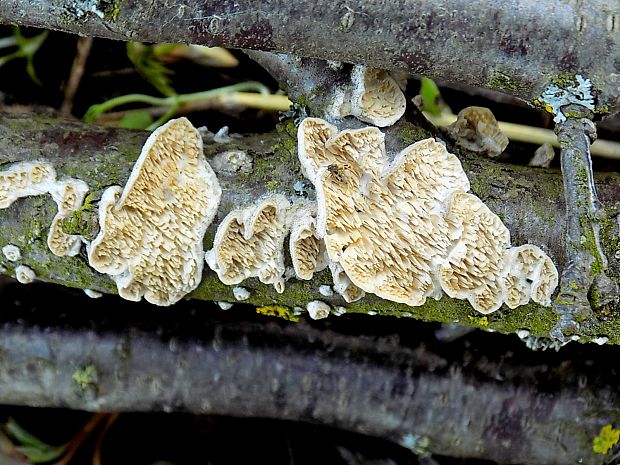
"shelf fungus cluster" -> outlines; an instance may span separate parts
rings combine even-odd
[[[327,266],[323,242],[317,238],[315,229],[316,209],[307,201],[298,201],[292,204],[283,195],[275,194],[260,199],[255,205],[232,210],[219,225],[214,240],[213,248],[205,254],[206,262],[223,283],[230,285],[237,284],[248,278],[256,277],[263,283],[273,285],[277,292],[282,293],[285,287],[286,271],[284,245],[285,237],[290,231],[289,246],[295,276],[299,279],[310,280],[314,273],[323,269]]]
[[[477,197],[468,193],[469,182],[457,158],[432,138],[423,140],[407,147],[389,161],[381,131],[373,127],[339,132],[335,126],[317,118],[307,118],[300,125],[298,135],[298,154],[305,174],[316,187],[318,208],[316,226],[317,236],[324,239],[328,256],[332,266],[363,291],[373,293],[385,299],[416,306],[423,305],[428,297],[440,298],[443,292],[452,297],[468,300],[478,312],[487,313],[495,311],[505,302],[511,307],[524,304],[530,299],[543,305],[549,305],[551,296],[557,284],[557,270],[547,255],[533,244],[510,249],[510,234],[499,218]]]
[[[352,70],[349,82],[334,91],[334,103],[328,112],[329,116],[338,119],[351,115],[356,117],[362,121],[381,127],[390,126],[403,116],[406,108],[406,98],[398,83],[387,71],[356,64]]]
[[[203,237],[216,213],[221,195],[221,189],[215,174],[204,157],[201,136],[185,117],[171,121],[154,131],[147,140],[125,187],[112,186],[103,193],[99,206],[100,232],[88,248],[89,263],[97,271],[111,275],[115,281],[120,295],[125,299],[137,301],[144,296],[147,301],[159,305],[171,305],[198,286],[201,279],[203,266]]]
[[[77,235],[71,235],[64,232],[62,228],[62,220],[68,216],[73,211],[80,207],[88,190],[87,184],[80,180],[69,178],[57,180],[56,172],[52,165],[44,161],[27,161],[13,164],[6,170],[0,173],[0,208],[7,208],[16,200],[23,197],[50,194],[57,205],[58,209],[50,227],[47,240],[48,246],[54,255],[61,256],[73,256],[78,253],[83,239]]]

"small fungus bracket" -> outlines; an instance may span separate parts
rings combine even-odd
[[[590,320],[594,318],[593,307],[602,306],[618,306],[617,298],[610,298],[606,296],[617,296],[617,285],[606,274],[607,260],[599,238],[601,222],[605,217],[605,212],[597,197],[590,154],[590,145],[596,138],[596,128],[591,120],[593,105],[588,99],[583,103],[582,93],[578,93],[571,104],[562,107],[556,118],[558,139],[561,149],[561,164],[563,175],[566,206],[566,229],[565,236],[567,260],[561,276],[559,294],[555,301],[555,308],[559,316],[559,320],[551,335],[563,342]],[[578,75],[579,84],[584,82]]]

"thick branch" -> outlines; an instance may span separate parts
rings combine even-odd
[[[280,0],[267,3],[257,0],[227,1],[169,0],[105,0],[97,2],[81,0],[45,0],[41,2],[22,0],[3,0],[0,5],[0,22],[36,26],[107,38],[156,42],[185,42],[292,53],[302,56],[365,64],[379,68],[404,70],[446,81],[496,89],[530,100],[539,96],[552,78],[558,78],[562,72],[580,73],[591,79],[599,95],[598,107],[603,111],[617,111],[620,103],[617,64],[620,58],[619,14],[604,0],[559,3],[554,0],[526,0],[514,2],[447,0],[404,0],[396,4],[389,2],[350,1],[345,4],[328,0],[291,2]]]
[[[108,185],[124,185],[147,136],[146,132],[110,129],[52,118],[4,115],[0,117],[0,164],[44,158],[53,164],[59,176],[78,178],[89,184],[96,200]],[[512,166],[478,158],[463,157],[462,162],[471,182],[472,190],[495,212],[501,216],[511,232],[513,245],[531,242],[544,248],[561,272],[564,266],[564,204],[561,175],[558,171]],[[333,305],[346,305],[349,312],[376,312],[389,315],[408,316],[430,321],[451,322],[484,327],[506,333],[526,330],[536,336],[548,336],[558,317],[551,309],[532,304],[512,310],[503,309],[482,320],[465,301],[443,298],[439,301],[429,299],[423,307],[410,307],[369,296],[358,302],[347,305],[337,297],[324,297],[318,291],[320,284],[331,284],[329,273],[323,272],[310,281],[289,280],[284,294],[279,294],[271,287],[250,279],[242,284],[252,292],[248,302],[258,306],[277,303],[292,308],[316,299],[326,301]],[[218,215],[205,238],[205,250],[211,247],[216,226],[231,208],[249,205],[265,192],[278,191],[292,198],[299,194],[293,189],[297,181],[304,181],[296,154],[296,129],[290,121],[271,133],[234,138],[228,145],[206,141],[205,152],[207,158],[226,150],[242,149],[255,158],[252,174],[217,174],[224,190]],[[95,272],[89,267],[85,257],[56,257],[47,247],[46,238],[56,207],[49,195],[18,199],[10,208],[0,210],[0,247],[12,242],[22,250],[22,263],[32,268],[40,279],[69,286],[115,293],[117,288],[108,277]],[[595,312],[589,325],[578,334],[585,340],[605,336],[613,343],[620,343],[620,321],[614,313],[599,315]],[[231,286],[224,286],[213,272],[205,271],[201,285],[189,297],[207,300],[234,302]],[[389,128],[386,139],[388,150],[394,152],[415,141],[428,136],[427,132],[406,121]],[[620,177],[613,174],[602,174],[597,177],[599,196],[602,202],[611,205],[620,199]],[[618,229],[615,218],[605,219],[601,228],[601,244],[615,253],[618,241]],[[620,264],[613,253],[606,253],[610,258],[608,273],[611,277],[620,277]],[[0,258],[0,263],[9,275],[13,275],[16,264]]]
[[[481,335],[468,344],[454,343],[448,348],[434,345],[428,324],[421,327],[413,321],[376,323],[373,319],[343,317],[326,325],[292,324],[253,319],[237,320],[242,311],[224,313],[186,303],[174,309],[157,311],[128,303],[112,306],[108,299],[93,303],[85,312],[82,299],[60,294],[53,299],[64,303],[62,318],[40,305],[31,291],[17,293],[22,307],[5,306],[0,323],[0,397],[1,403],[65,407],[98,411],[174,410],[245,417],[266,417],[319,423],[392,440],[417,452],[486,459],[504,463],[551,464],[597,464],[607,457],[592,452],[592,442],[604,424],[617,424],[620,401],[614,372],[606,364],[611,348],[538,354],[536,365],[522,347],[512,345],[504,352],[494,335]],[[76,373],[87,373],[77,384]],[[42,289],[49,296],[52,290]]]

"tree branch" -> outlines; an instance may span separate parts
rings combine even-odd
[[[541,94],[550,81],[562,78],[562,73],[582,74],[591,80],[598,94],[597,108],[604,113],[618,111],[620,103],[617,64],[620,59],[620,41],[618,13],[604,0],[559,3],[553,0],[525,0],[517,3],[492,1],[472,2],[461,0],[403,0],[396,5],[386,2],[349,1],[345,4],[324,0],[290,2],[282,0],[265,3],[258,0],[225,1],[177,0],[173,1],[107,0],[96,2],[81,0],[46,0],[40,3],[21,0],[3,0],[0,6],[0,23],[28,25],[105,38],[154,42],[182,42],[294,53],[299,56],[358,63],[385,69],[399,69],[445,81],[496,89],[531,101]]]
[[[14,292],[22,307],[5,306],[0,321],[0,397],[2,403],[107,411],[183,410],[191,413],[274,418],[318,423],[388,439],[420,453],[487,459],[501,463],[564,464],[570,463],[599,464],[605,457],[592,451],[592,442],[604,424],[617,424],[620,401],[614,371],[607,365],[611,349],[578,346],[569,351],[540,353],[534,364],[526,349],[486,333],[445,347],[434,344],[430,327],[412,321],[343,317],[326,325],[269,321],[241,311],[219,312],[191,302],[154,312],[148,306],[114,301],[114,312],[110,312],[111,299],[96,300],[85,312],[81,298],[62,293],[54,298],[65,306],[62,319],[41,306],[31,290]],[[88,370],[90,378],[78,386],[74,374]],[[46,296],[53,295],[53,289],[42,289]]]
[[[97,199],[108,185],[124,185],[147,137],[147,132],[105,128],[49,117],[22,115],[1,115],[0,120],[0,165],[27,160],[44,159],[52,163],[59,176],[78,178],[87,183]],[[462,156],[461,160],[471,182],[473,192],[501,217],[511,232],[513,245],[530,243],[542,246],[561,272],[565,263],[563,229],[565,214],[561,175],[557,170],[512,166],[477,157]],[[558,317],[551,308],[531,304],[512,310],[503,308],[483,319],[464,301],[443,297],[439,302],[430,298],[424,306],[412,307],[382,300],[371,295],[358,302],[346,304],[338,297],[325,297],[318,292],[321,284],[332,284],[329,272],[322,272],[311,281],[289,280],[284,294],[278,294],[273,287],[249,279],[242,284],[252,292],[248,303],[258,306],[277,304],[293,308],[318,299],[335,306],[346,305],[347,311],[412,317],[429,321],[452,322],[508,333],[526,330],[533,336],[548,336]],[[268,192],[277,191],[293,198],[299,194],[294,189],[295,182],[304,180],[296,154],[296,128],[290,120],[271,133],[233,138],[226,145],[207,140],[204,151],[208,159],[221,152],[233,149],[243,150],[254,158],[254,168],[251,174],[218,174],[223,191],[219,212],[205,237],[205,250],[211,247],[217,224],[231,209],[255,203],[256,198]],[[110,279],[89,267],[85,255],[73,257],[56,257],[47,247],[46,238],[56,207],[49,195],[19,199],[9,208],[0,210],[0,248],[12,242],[22,250],[22,264],[32,267],[40,280],[116,294],[116,287]],[[598,314],[595,308],[591,321],[579,334],[583,341],[606,336],[610,343],[620,343],[620,319],[611,314]],[[387,130],[386,140],[388,151],[394,152],[413,142],[431,134],[409,122],[402,121]],[[206,270],[201,284],[189,297],[198,299],[234,302],[232,286],[223,285],[214,273]],[[611,216],[601,224],[601,242],[609,258],[608,274],[612,279],[620,277],[620,262],[614,255],[618,237],[617,217]],[[603,173],[596,178],[600,201],[612,205],[620,199],[620,176]],[[14,275],[16,264],[0,258],[6,274]]]

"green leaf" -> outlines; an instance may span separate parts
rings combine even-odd
[[[24,429],[13,419],[9,418],[8,422],[4,425],[6,430],[16,442],[21,445],[14,449],[23,455],[32,463],[37,463],[48,462],[61,456],[66,449],[66,445],[56,446],[52,446],[42,441]]]
[[[171,85],[171,81],[169,77],[173,72],[160,62],[157,58],[154,47],[145,45],[139,42],[127,42],[127,56],[134,65],[139,74],[161,93],[166,97],[176,95],[176,92]]]
[[[67,446],[63,446],[53,447],[49,447],[45,449],[41,449],[34,447],[28,446],[16,447],[15,450],[23,455],[32,463],[42,463],[49,462],[55,460],[64,454]]]
[[[0,67],[12,60],[22,58],[26,59],[26,69],[27,73],[34,83],[38,85],[42,85],[36,74],[34,66],[34,56],[44,42],[48,35],[48,30],[42,33],[33,37],[29,38],[24,37],[18,27],[14,27],[13,32],[18,50],[2,57],[0,57]]]
[[[135,111],[128,114],[121,119],[118,123],[118,127],[130,129],[145,129],[149,127],[154,121],[153,117],[149,113],[145,111]]]
[[[420,96],[422,97],[423,107],[424,111],[434,116],[439,116],[442,112],[443,107],[442,102],[442,98],[438,87],[434,81],[425,77],[421,77]]]
[[[5,426],[8,432],[21,444],[25,446],[29,446],[41,448],[49,448],[50,446],[40,440],[36,437],[25,430],[13,419],[9,418]]]

